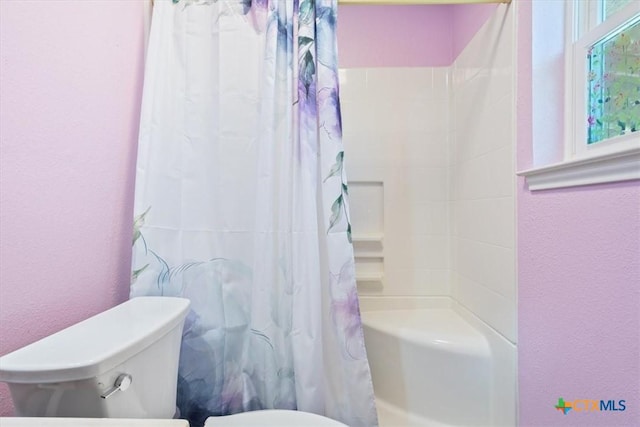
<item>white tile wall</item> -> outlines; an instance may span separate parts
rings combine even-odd
[[[360,294],[368,295],[449,295],[449,176],[448,157],[449,117],[448,68],[374,68],[340,70],[346,163],[351,193],[353,234],[376,234],[371,228],[371,219],[363,216],[367,213],[384,219],[379,233],[383,235],[382,286],[366,279],[359,282]],[[380,182],[384,199],[381,213],[372,213],[370,207],[360,206],[372,197],[355,193],[368,187],[359,183]],[[356,267],[363,277],[371,277],[372,261],[356,258]],[[356,244],[356,256],[360,250]]]
[[[376,182],[382,187],[383,201],[370,201],[384,211],[372,213],[365,194],[352,196],[352,234],[375,234],[370,225],[376,223],[382,236],[382,258],[374,260],[357,260],[357,269],[363,273],[379,272],[384,275],[381,283],[359,282],[360,295],[426,296],[449,295],[512,342],[516,341],[514,125],[514,9],[501,4],[495,13],[472,40],[450,68],[381,68],[340,70],[341,92],[347,170],[352,192],[358,192],[358,182]],[[384,220],[373,221],[362,215],[373,215]]]
[[[515,49],[513,8],[501,5],[452,65],[452,128],[450,150],[451,204],[451,281],[452,297],[512,342],[516,343],[515,217],[515,148],[514,67]]]

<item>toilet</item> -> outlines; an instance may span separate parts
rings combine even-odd
[[[259,410],[227,416],[217,417],[211,417],[206,420],[205,427],[243,427],[250,426],[273,427],[347,427],[346,425],[332,419],[318,415],[299,411],[285,410]]]
[[[188,299],[169,297],[137,297],[27,346],[0,357],[0,381],[8,383],[18,417],[49,417],[146,419],[172,419],[176,413],[176,396],[178,364],[183,325],[190,303]],[[241,426],[303,426],[334,427],[346,425],[325,417],[300,411],[265,410],[220,417],[210,417],[204,425],[208,427]]]

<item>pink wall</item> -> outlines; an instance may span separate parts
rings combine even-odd
[[[468,4],[451,6],[452,11],[452,60],[455,60],[477,32],[487,20],[496,10],[497,4]]]
[[[143,33],[143,10],[141,2],[125,0],[95,1],[42,1],[0,1],[0,83],[1,87],[0,166],[0,354],[4,354],[125,300],[128,296],[130,260],[133,176],[141,89]],[[3,383],[0,389],[0,415],[9,415],[13,410]]]
[[[454,58],[452,48],[452,6],[431,5],[427,6],[373,6],[352,5],[339,7],[338,43],[340,68],[375,67],[411,67],[450,66]]]
[[[2,90],[0,109],[0,355],[9,352],[125,300],[128,294],[133,184],[142,74],[143,2],[123,0],[85,2],[77,0],[0,1],[0,83]],[[479,28],[488,15],[455,13],[471,27],[451,26],[455,22],[453,9],[463,9],[468,6],[341,6],[339,33],[341,67],[420,66],[449,66],[454,58],[454,40],[469,40],[470,28]],[[12,407],[4,384],[0,388],[0,415],[12,414]],[[463,37],[453,38],[452,28],[458,28]]]
[[[341,68],[375,67],[426,67],[447,66],[451,64],[495,10],[496,4],[464,5],[391,6],[368,6],[352,5],[339,7],[339,22],[338,31],[339,59]]]
[[[623,426],[640,425],[640,183],[636,182],[592,186],[530,193],[522,178],[518,182],[519,377],[519,418],[521,426]],[[528,0],[519,2],[518,115],[518,167],[523,170],[533,164],[531,36],[532,5]],[[627,410],[623,412],[570,413],[565,415],[553,408],[560,396],[567,400],[584,399],[627,399]]]

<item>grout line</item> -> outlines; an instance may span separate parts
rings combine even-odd
[[[483,244],[489,246],[497,247],[500,248],[504,249],[513,250],[515,253],[515,247],[510,247],[497,244],[483,241],[481,240],[473,239],[460,236],[456,236],[452,235],[451,238],[453,238],[461,240]]]

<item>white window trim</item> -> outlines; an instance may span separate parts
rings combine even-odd
[[[530,191],[562,188],[634,180],[640,179],[640,148],[633,148],[629,150],[569,160],[547,166],[534,168],[519,172],[518,175],[525,176]]]
[[[538,167],[518,172],[519,176],[524,176],[531,191],[635,180],[640,179],[640,131],[621,136],[589,146],[582,141],[586,140],[586,126],[577,126],[576,123],[586,123],[586,111],[576,112],[576,106],[584,106],[586,102],[584,90],[575,90],[586,86],[585,73],[575,71],[586,68],[586,49],[610,32],[621,26],[634,14],[640,14],[640,2],[632,2],[622,10],[597,27],[593,28],[597,18],[597,2],[592,0],[583,1],[587,6],[578,11],[578,19],[575,19],[575,1],[566,2],[565,17],[566,21],[565,78],[565,143],[564,160],[560,163]],[[573,58],[580,58],[577,65]],[[586,34],[579,40],[578,34]],[[589,27],[592,31],[586,32]]]

